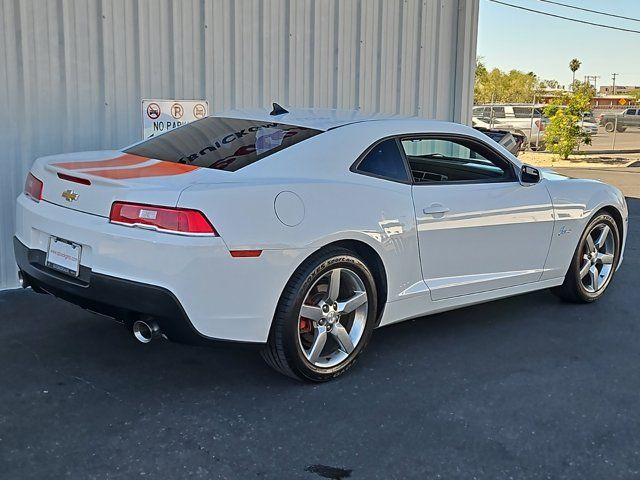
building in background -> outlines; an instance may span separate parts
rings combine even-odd
[[[397,113],[464,122],[471,121],[479,0],[354,0],[344,1],[284,0],[246,1],[222,0],[70,0],[62,1],[8,0],[0,2],[0,57],[3,61],[0,100],[6,120],[0,132],[2,174],[0,178],[0,289],[17,286],[12,243],[15,198],[22,190],[26,174],[35,157],[63,152],[119,148],[142,138],[141,98],[207,99],[211,113],[242,107],[270,106],[274,100],[290,108],[315,106]]]
[[[591,99],[591,109],[595,111],[604,110],[622,110],[630,106],[635,106],[639,103],[634,96],[626,94],[607,95],[599,93]],[[567,92],[558,90],[556,91],[548,91],[540,96],[540,103],[544,104],[552,102],[554,100],[560,95]],[[616,85],[616,92],[618,87]]]
[[[640,91],[640,86],[633,86],[615,85],[615,92],[614,90],[614,86],[610,85],[606,86],[599,86],[599,95],[611,95],[615,94],[622,95],[626,95],[631,93],[635,91]]]

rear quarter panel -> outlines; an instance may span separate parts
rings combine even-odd
[[[271,156],[234,173],[236,179],[231,183],[202,183],[189,187],[180,195],[179,206],[201,209],[210,219],[229,249],[296,250],[302,249],[314,251],[330,243],[342,240],[356,240],[365,243],[374,249],[382,259],[386,269],[389,301],[399,298],[410,286],[422,281],[418,252],[415,220],[410,185],[366,176],[348,171],[352,164],[363,151],[383,135],[376,129],[354,129],[344,127],[319,135]],[[288,226],[281,222],[276,213],[275,200],[280,192],[292,192],[300,198],[304,212],[302,220],[296,226]]]
[[[299,250],[315,251],[330,243],[342,240],[358,240],[372,247],[382,259],[386,269],[390,300],[414,283],[422,280],[418,258],[417,241],[410,186],[350,173],[348,178],[342,181],[317,180],[304,182],[286,178],[266,182],[216,185],[196,185],[183,192],[179,201],[180,206],[200,209],[206,214],[230,250],[252,249],[289,251],[295,269],[304,259],[294,254]],[[304,215],[299,225],[289,226],[279,220],[274,206],[275,198],[281,192],[292,192],[300,198],[304,208]]]

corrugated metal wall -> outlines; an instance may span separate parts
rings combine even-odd
[[[470,119],[479,0],[45,0],[0,0],[0,106],[5,117],[0,132],[0,288],[17,285],[11,240],[14,227],[14,199],[21,191],[26,173],[35,157],[53,153],[119,147],[142,138],[140,98],[207,98],[212,112],[238,107],[268,106],[273,101],[292,106],[317,106],[401,113],[464,122]]]

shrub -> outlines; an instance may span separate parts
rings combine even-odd
[[[554,101],[544,108],[544,114],[550,119],[550,123],[545,130],[545,143],[549,151],[558,155],[563,159],[567,159],[572,152],[582,143],[591,144],[591,138],[589,134],[582,132],[580,125],[583,114],[589,111],[593,90],[590,85],[581,85],[576,87],[572,93],[557,97]]]

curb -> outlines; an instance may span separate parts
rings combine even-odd
[[[571,153],[577,155],[587,155],[610,154],[635,154],[640,153],[640,149],[627,149],[623,150],[589,150],[587,151],[583,150]]]

